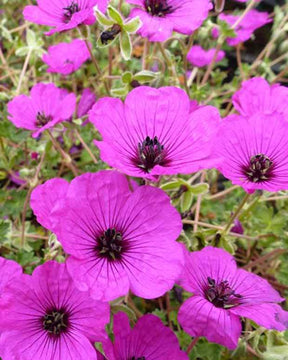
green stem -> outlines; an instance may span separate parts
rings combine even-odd
[[[251,195],[252,194],[247,193],[246,194],[239,205],[237,209],[233,214],[225,227],[222,233],[222,236],[226,234],[229,230],[235,219],[237,218],[241,211],[244,206]]]

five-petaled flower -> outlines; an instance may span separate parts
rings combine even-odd
[[[212,5],[210,0],[187,0],[183,1],[175,0],[129,0],[127,2],[138,6],[132,10],[129,16],[134,17],[139,16],[142,22],[142,26],[138,31],[141,36],[146,37],[151,41],[161,42],[166,40],[171,36],[173,31],[174,31],[184,34],[190,34],[198,28],[199,28],[208,15],[209,10],[211,9]]]
[[[7,104],[9,116],[8,114],[8,119],[17,127],[33,131],[32,137],[37,137],[45,130],[53,127],[57,124],[70,118],[74,112],[76,104],[76,96],[72,93],[69,94],[66,90],[58,88],[52,83],[48,84],[38,83],[30,90],[30,96],[22,95],[17,96]]]
[[[105,326],[109,321],[109,305],[93,299],[86,292],[78,290],[74,285],[72,279],[68,273],[65,264],[60,264],[52,261],[37,267],[31,275],[23,275],[8,286],[1,302],[1,330],[4,330],[1,337],[0,354],[4,360],[13,360],[17,359],[26,360],[34,359],[41,360],[98,360],[93,343],[97,341],[103,341],[107,336],[105,332]]]
[[[33,192],[31,198],[31,206],[39,222],[51,230],[55,232],[65,251],[71,255],[67,261],[68,270],[79,289],[89,290],[92,296],[97,299],[112,300],[128,293],[129,289],[136,295],[145,298],[157,298],[172,288],[182,269],[183,263],[183,257],[182,248],[176,240],[180,234],[182,227],[180,215],[170,203],[170,199],[162,190],[149,186],[138,186],[132,193],[130,189],[132,185],[123,174],[112,171],[101,171],[95,174],[88,173],[75,178],[70,184],[60,179],[53,179],[37,187]]]
[[[51,35],[55,33],[72,29],[82,24],[87,25],[92,25],[95,21],[95,17],[93,13],[93,7],[97,5],[102,12],[106,11],[108,0],[57,0],[53,1],[41,0],[37,0],[38,5],[30,5],[26,6],[23,12],[24,18],[29,21],[37,24],[49,26],[53,28],[45,35]]]
[[[267,281],[254,274],[238,268],[232,255],[221,249],[208,246],[202,250],[191,253],[185,252],[186,260],[184,270],[180,278],[180,282],[184,289],[191,292],[194,296],[185,301],[179,310],[178,319],[180,324],[188,334],[195,337],[204,336],[210,341],[218,343],[232,349],[236,348],[241,334],[241,324],[240,317],[246,317],[254,321],[261,326],[282,331],[288,327],[288,314],[277,303],[285,300],[275,291]]]
[[[156,180],[158,175],[170,175],[180,173],[186,174],[215,166],[216,159],[212,153],[212,146],[214,137],[220,123],[220,117],[217,109],[211,106],[193,107],[187,94],[181,89],[174,87],[163,87],[158,89],[142,86],[130,91],[124,103],[119,99],[111,98],[102,98],[97,102],[89,113],[89,118],[102,135],[103,141],[95,141],[101,152],[101,157],[103,161],[129,175]]]
[[[224,119],[220,127],[214,149],[216,156],[221,157],[218,167],[225,177],[231,180],[233,184],[240,185],[248,192],[252,192],[257,189],[261,189],[273,192],[288,189],[288,149],[287,145],[288,129],[288,121],[282,113],[266,114],[258,112],[253,115],[246,116],[238,115],[232,115]]]
[[[160,319],[154,315],[148,314],[141,317],[136,324],[133,329],[130,328],[128,316],[124,313],[120,312],[115,315],[113,321],[114,344],[110,340],[104,341],[103,348],[108,360],[176,360],[188,360],[188,355],[180,349],[178,341],[175,335],[170,328],[164,326]]]

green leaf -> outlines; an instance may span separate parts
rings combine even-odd
[[[131,72],[125,72],[122,76],[122,82],[127,84],[131,83],[133,76]]]
[[[10,243],[11,239],[12,227],[12,222],[9,220],[2,220],[1,218],[0,223],[0,241],[1,243],[8,242]]]
[[[132,50],[132,46],[129,34],[125,31],[122,31],[120,34],[120,43],[121,53],[123,57],[125,60],[129,60],[131,58]]]
[[[110,5],[108,7],[107,13],[108,12],[109,17],[112,19],[118,24],[122,26],[123,24],[123,20],[121,15],[115,8]]]
[[[142,70],[144,71],[138,72],[138,73],[134,75],[134,80],[136,80],[140,82],[140,83],[144,83],[152,81],[158,77],[159,76],[159,72],[154,72],[146,70]]]
[[[220,20],[218,17],[217,21],[221,35],[225,37],[225,38],[229,37],[230,38],[235,38],[237,36],[235,32],[226,21]]]
[[[119,97],[126,96],[129,90],[128,91],[128,87],[124,86],[126,87],[112,89],[111,91],[111,95],[117,97]]]
[[[285,346],[274,346],[270,348],[266,352],[262,353],[263,357],[263,359],[268,360],[288,360],[288,345],[283,345]]]
[[[142,25],[142,23],[139,17],[136,17],[127,22],[123,25],[123,29],[127,31],[129,33],[135,33]]]
[[[29,51],[29,47],[25,46],[18,48],[15,52],[16,56],[22,57],[27,55]]]
[[[235,251],[234,247],[231,241],[227,240],[227,238],[222,236],[222,234],[219,242],[219,245],[216,247],[220,247],[222,248],[231,254],[234,255]]]
[[[209,184],[205,183],[201,183],[194,185],[190,185],[189,187],[189,191],[193,193],[195,195],[200,195],[207,194],[209,191]]]
[[[96,9],[96,16],[97,20],[101,25],[106,26],[112,26],[114,23],[114,21],[110,19],[109,19],[98,9]]]
[[[34,48],[37,43],[36,42],[36,35],[31,29],[27,29],[27,33],[26,38],[27,43],[30,48]]]
[[[181,212],[185,212],[189,210],[190,210],[191,206],[192,206],[193,198],[193,194],[191,192],[187,191],[188,192],[184,192],[184,193],[181,197]]]
[[[193,350],[189,356],[189,360],[193,359],[194,360],[198,359],[205,360],[211,360],[211,359],[215,360],[219,360],[223,359],[222,354],[224,349],[222,346],[204,341],[203,342],[199,342],[193,349]]]
[[[181,182],[177,181],[173,181],[175,182],[169,182],[162,185],[161,184],[161,189],[164,190],[178,190],[181,185]]]
[[[3,37],[3,38],[7,39],[10,43],[11,41],[12,43],[13,39],[9,30],[5,27],[5,23],[7,22],[7,19],[3,19],[0,24],[0,32]]]

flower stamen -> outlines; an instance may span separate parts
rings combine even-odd
[[[138,143],[138,152],[136,162],[138,167],[142,169],[147,173],[157,165],[163,165],[166,163],[165,158],[166,153],[163,145],[159,142],[157,137],[151,138],[148,135],[142,143]]]
[[[168,5],[167,0],[145,0],[145,8],[148,13],[149,13],[153,16],[163,17],[168,14],[172,13],[174,10],[172,6],[170,5]]]
[[[98,237],[97,242],[96,250],[100,257],[102,257],[106,258],[111,261],[118,260],[120,260],[122,256],[123,250],[123,238],[121,233],[117,232],[115,228],[109,228],[102,235]]]
[[[221,281],[221,282],[217,284],[215,280],[209,277],[207,278],[208,284],[208,285],[205,291],[206,298],[216,307],[225,309],[233,307],[239,305],[239,300],[242,296],[236,293],[235,292],[230,286],[227,280]]]
[[[249,180],[255,183],[263,182],[269,180],[273,176],[272,172],[273,168],[273,163],[268,157],[263,154],[258,154],[256,155],[251,157],[249,165],[244,168],[245,175],[246,175]]]
[[[80,10],[79,5],[73,0],[71,4],[68,6],[64,8],[63,7],[64,13],[64,20],[67,24],[70,21],[74,13],[81,11]]]
[[[36,126],[38,127],[42,127],[46,125],[46,124],[52,120],[52,118],[49,114],[49,116],[46,116],[43,112],[39,112],[37,113],[36,122]]]
[[[48,311],[45,315],[42,320],[43,328],[45,330],[51,334],[58,336],[62,333],[66,331],[68,326],[68,316],[65,311],[61,310],[57,310],[53,309],[52,311]]]

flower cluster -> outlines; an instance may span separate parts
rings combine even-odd
[[[52,176],[41,169],[46,154],[42,155],[30,178],[23,182],[19,177],[19,170],[9,173],[10,179],[21,187],[29,187],[22,214],[21,245],[24,249],[26,218],[29,199],[34,228],[41,224],[41,234],[33,237],[47,242],[37,250],[44,257],[23,270],[17,262],[0,257],[0,324],[0,357],[5,360],[188,360],[190,351],[201,336],[232,351],[237,348],[239,340],[244,333],[241,322],[242,318],[251,319],[250,329],[261,327],[282,331],[288,329],[288,313],[281,304],[286,300],[253,266],[241,268],[241,252],[237,253],[235,243],[229,244],[227,237],[234,234],[245,239],[244,228],[238,217],[246,200],[257,190],[272,192],[288,189],[288,89],[279,84],[270,85],[264,78],[255,77],[240,83],[224,112],[221,104],[208,105],[214,95],[213,91],[203,99],[203,89],[214,65],[225,58],[222,39],[216,46],[215,39],[209,39],[208,45],[192,44],[192,36],[182,41],[179,34],[194,36],[213,7],[211,0],[127,0],[131,9],[128,23],[118,11],[106,0],[37,0],[37,5],[27,5],[23,13],[26,20],[52,28],[45,35],[77,30],[82,38],[50,46],[41,59],[49,66],[45,74],[51,82],[39,82],[32,87],[29,94],[20,94],[22,77],[29,61],[29,51],[20,78],[20,84],[7,106],[8,118],[15,126],[32,132],[32,141],[38,151],[54,146],[62,160],[60,170]],[[207,173],[216,178],[220,175],[246,192],[243,202],[227,221],[226,227],[203,223],[212,230],[209,234],[197,232],[202,198],[208,192],[209,184],[204,183]],[[242,15],[220,14],[218,19],[232,26],[235,37],[226,36],[226,47],[235,46],[250,39],[255,30],[271,21],[269,14],[250,8],[253,0]],[[100,24],[105,25],[108,38],[116,27],[122,47],[117,53],[109,52],[108,70],[101,68],[101,56],[95,57],[95,41],[90,41],[87,26],[96,22],[96,16]],[[165,86],[157,81],[157,71],[148,71],[146,61],[150,45],[154,55],[159,48],[178,84],[185,80],[185,91],[179,86]],[[126,61],[132,51],[131,33],[141,43],[140,50],[144,52],[141,72],[113,75],[113,62],[119,53]],[[177,32],[176,39],[185,50],[183,80],[161,43],[171,38],[173,32]],[[74,77],[85,73],[75,72],[90,60],[96,71],[78,87]],[[81,169],[75,167],[78,154],[75,148],[85,149],[95,163],[91,169],[85,162]],[[174,332],[175,328],[195,338],[185,352]],[[203,66],[208,68],[201,81],[197,80],[194,96],[191,100],[190,83]],[[111,91],[110,82],[115,79],[125,85],[121,92]],[[209,30],[216,39],[222,26],[208,23]],[[97,81],[106,89],[106,97],[92,89]],[[88,146],[78,130],[88,128],[90,137]],[[170,293],[173,289],[178,305],[177,309],[170,307]],[[146,312],[138,310],[138,300],[151,305]],[[192,241],[185,226],[193,224],[195,233]],[[31,161],[37,162],[39,153],[33,152]],[[255,245],[243,246],[249,254]],[[167,317],[159,317],[157,306]],[[68,155],[64,150],[66,142],[70,146]],[[191,70],[190,79],[186,80],[189,65]],[[52,154],[48,161],[55,167]],[[19,219],[12,225],[18,227]],[[152,86],[145,85],[151,80]]]

